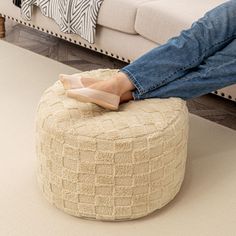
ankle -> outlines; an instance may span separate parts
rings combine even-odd
[[[129,102],[127,101],[133,100],[132,92],[130,91],[129,91],[125,93],[120,97],[120,103]]]
[[[132,83],[129,79],[129,78],[126,74],[122,72],[117,72],[119,73],[112,78],[116,84],[116,85],[118,89],[118,93],[121,95],[134,89],[135,89],[134,85]]]

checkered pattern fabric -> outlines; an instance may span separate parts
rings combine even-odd
[[[38,161],[38,180],[43,193],[47,200],[58,208],[72,215],[92,219],[113,221],[135,219],[146,215],[164,206],[173,199],[180,189],[184,177],[187,152],[188,126],[188,112],[185,101],[178,98],[160,99],[150,99],[130,102],[120,105],[119,111],[109,111],[90,103],[82,103],[65,95],[65,91],[60,81],[58,81],[44,92],[38,105],[36,117],[36,146]],[[119,70],[102,69],[80,73],[80,75],[102,79],[107,79],[114,75]]]

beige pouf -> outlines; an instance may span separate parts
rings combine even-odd
[[[180,189],[184,177],[187,151],[188,125],[188,112],[185,101],[178,98],[160,99],[149,99],[129,102],[121,105],[118,111],[109,111],[90,103],[82,103],[65,95],[65,91],[60,81],[56,83],[45,91],[39,103],[36,116],[36,146],[38,161],[38,180],[43,193],[47,200],[58,208],[74,216],[103,220],[127,220],[142,217],[164,206],[173,199]],[[80,75],[94,77],[98,79],[107,79],[114,75],[119,70],[102,69],[80,73]]]

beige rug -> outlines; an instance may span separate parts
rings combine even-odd
[[[149,216],[138,220],[125,222],[105,222],[91,221],[70,216],[52,206],[43,198],[36,181],[35,169],[34,128],[34,116],[36,107],[42,92],[56,81],[59,73],[76,73],[75,69],[1,41],[0,42],[0,109],[1,113],[0,120],[0,216],[0,235],[7,236],[49,236],[99,236],[115,236],[119,235],[126,236],[158,236],[227,236],[236,235],[236,132],[232,130],[193,115],[190,116],[190,132],[188,158],[185,180],[179,193],[175,199],[165,207]]]

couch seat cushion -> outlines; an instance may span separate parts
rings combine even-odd
[[[157,1],[159,0],[148,2],[139,6],[137,13],[135,24],[135,31],[144,37],[157,43],[162,44],[166,42],[169,38],[179,35],[180,31],[184,29],[189,28],[194,21],[203,16],[205,12],[226,1],[223,0],[183,0],[175,1],[176,0],[169,1],[163,0]]]
[[[101,6],[98,17],[97,23],[102,26],[109,27],[107,28],[118,30],[122,32],[133,34],[137,34],[134,27],[137,10],[137,9],[141,4],[152,1],[153,0],[104,0],[104,1]]]

